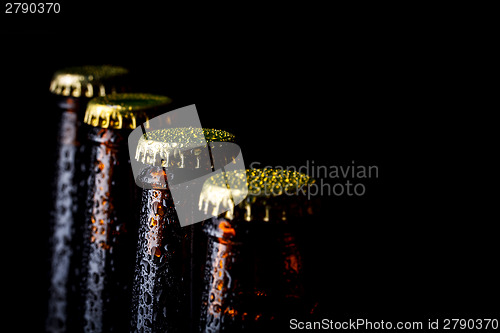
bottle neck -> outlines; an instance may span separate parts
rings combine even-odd
[[[82,122],[85,114],[86,107],[90,99],[85,97],[77,97],[57,95],[53,95],[54,103],[57,107],[57,109],[63,112],[76,113],[78,118],[78,122]]]
[[[103,144],[112,148],[117,148],[126,147],[127,139],[130,130],[122,129],[112,129],[108,128],[94,127],[84,124],[88,131],[88,139],[94,143]]]

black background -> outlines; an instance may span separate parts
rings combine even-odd
[[[419,320],[438,318],[477,318],[498,316],[498,221],[488,210],[493,208],[496,173],[490,171],[494,157],[492,123],[486,111],[493,110],[484,103],[488,76],[481,58],[487,55],[489,42],[478,39],[488,28],[486,18],[479,27],[470,21],[476,13],[458,14],[450,8],[440,11],[417,8],[346,8],[222,6],[179,8],[147,2],[106,6],[84,3],[62,3],[60,15],[2,14],[2,80],[3,159],[9,172],[5,189],[10,198],[3,210],[7,287],[15,292],[7,302],[18,316],[20,327],[42,328],[46,291],[46,265],[51,168],[46,150],[55,131],[47,90],[54,71],[71,65],[114,64],[129,68],[145,91],[171,96],[179,106],[196,104],[203,126],[225,129],[237,135],[247,167],[253,161],[272,166],[302,165],[311,160],[317,165],[377,165],[380,177],[365,182],[365,196],[324,196],[313,225],[304,225],[305,253],[309,294],[317,302],[319,316],[332,319]]]

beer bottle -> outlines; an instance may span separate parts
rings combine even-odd
[[[47,332],[63,332],[67,331],[68,311],[68,303],[70,298],[71,288],[69,284],[70,260],[75,253],[74,242],[74,233],[79,205],[77,193],[77,188],[80,178],[82,164],[80,151],[85,135],[81,125],[88,101],[94,96],[101,96],[124,89],[127,70],[121,67],[111,66],[82,66],[63,69],[55,73],[50,84],[50,88],[58,113],[59,120],[55,161],[55,174],[53,188],[53,196],[54,204],[51,210],[50,229],[51,227],[50,242],[51,255],[50,260],[50,279],[46,328]]]
[[[129,309],[134,266],[135,251],[137,243],[136,199],[136,189],[129,160],[127,139],[130,132],[153,117],[165,111],[171,101],[168,97],[148,94],[130,93],[109,95],[92,99],[88,104],[84,120],[90,127],[88,132],[89,148],[89,172],[87,182],[88,187],[86,205],[85,220],[81,232],[83,236],[81,269],[81,318],[74,323],[82,326],[84,332],[127,332],[129,328]]]
[[[306,196],[308,186],[314,182],[311,178],[298,172],[279,169],[247,169],[245,174],[227,174],[225,178],[218,175],[208,179],[203,188],[201,204],[205,210],[232,202],[225,199],[229,194],[227,185],[246,181],[248,186],[248,195],[243,201],[232,209],[205,223],[204,228],[209,239],[205,269],[200,328],[201,332],[234,332],[286,327],[285,320],[300,313],[304,288],[302,280],[302,258],[296,241],[294,228],[312,211]]]
[[[201,262],[204,258],[203,241],[199,236],[203,236],[200,223],[183,227],[184,223],[175,210],[181,206],[193,211],[198,210],[199,199],[195,195],[186,197],[182,200],[175,200],[171,192],[172,186],[178,184],[184,173],[189,174],[190,183],[183,189],[195,186],[194,181],[214,170],[214,157],[210,154],[220,149],[222,142],[232,142],[235,136],[222,130],[196,128],[167,128],[145,133],[138,143],[135,159],[144,163],[137,180],[143,189],[140,216],[139,239],[137,253],[132,312],[132,332],[180,332],[197,331],[197,320],[199,312],[199,296],[201,292],[202,267]],[[196,138],[204,138],[199,142],[192,142]],[[202,149],[204,144],[208,145],[209,149]],[[227,163],[230,157],[226,160],[215,162]]]

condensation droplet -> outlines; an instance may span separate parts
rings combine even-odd
[[[147,305],[151,304],[152,300],[152,298],[150,294],[148,293],[144,293],[144,300],[145,304],[149,304]]]

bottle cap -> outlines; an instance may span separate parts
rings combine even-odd
[[[139,125],[148,121],[151,116],[155,116],[150,112],[159,107],[167,105],[171,103],[171,99],[165,96],[140,93],[118,93],[94,98],[89,101],[85,115],[84,122],[95,127],[119,129],[134,129]]]
[[[115,92],[116,88],[113,80],[127,74],[128,70],[122,67],[114,66],[104,65],[102,66],[92,66],[70,67],[55,72],[50,85],[50,91],[57,95],[77,97],[84,96],[88,98],[99,96],[103,96],[110,93]]]
[[[245,182],[248,189],[248,195],[256,197],[273,197],[281,195],[292,195],[297,194],[301,191],[302,187],[313,184],[315,180],[305,174],[290,170],[280,169],[265,168],[263,169],[245,169],[246,173],[237,172],[222,174],[218,174],[208,179],[204,185],[204,192],[208,193],[207,197],[210,197],[210,194],[220,191],[225,191],[231,188],[241,188],[240,183]]]
[[[147,132],[140,138],[137,147],[135,156],[135,160],[145,164],[158,165],[159,161],[163,161],[164,167],[172,157],[178,155],[177,152],[184,151],[194,148],[200,148],[211,142],[234,142],[235,135],[222,130],[206,128],[195,128],[188,127],[184,128],[173,128],[161,129]],[[201,149],[192,152],[195,154],[201,154]]]
[[[238,172],[228,172],[216,175],[208,179],[203,186],[199,203],[199,208],[207,212],[210,206],[217,212],[221,208],[229,209],[229,217],[233,219],[233,213],[239,213],[233,210],[233,202],[241,202],[239,206],[243,212],[239,214],[244,216],[245,221],[250,221],[257,217],[252,213],[252,206],[258,207],[258,216],[265,221],[269,221],[271,207],[274,211],[278,211],[282,220],[286,220],[287,211],[293,208],[294,212],[296,207],[292,207],[288,203],[280,203],[283,198],[288,197],[297,197],[306,193],[309,186],[316,181],[305,174],[290,170],[280,169],[265,168],[263,169],[246,169],[246,173]],[[234,190],[242,188],[244,181],[248,189],[247,195],[245,199],[239,197],[240,191]]]

